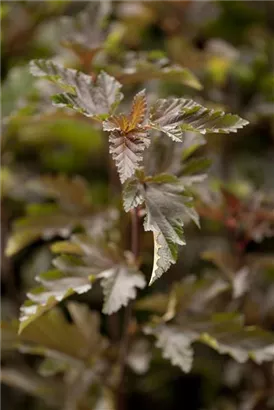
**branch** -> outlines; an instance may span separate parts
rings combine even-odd
[[[124,323],[124,327],[123,334],[120,347],[120,355],[119,359],[120,369],[120,378],[117,393],[117,410],[123,410],[126,408],[125,403],[125,381],[126,359],[127,355],[129,346],[130,336],[130,325],[132,313],[132,302],[130,302],[125,309]],[[136,263],[138,258],[139,252],[139,221],[138,208],[136,208],[131,211],[131,250],[134,256]]]

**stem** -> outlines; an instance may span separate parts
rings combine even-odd
[[[125,403],[125,379],[126,363],[126,359],[128,351],[130,338],[130,325],[132,313],[132,304],[130,301],[125,309],[124,322],[123,334],[120,347],[120,355],[119,359],[120,369],[120,379],[118,387],[117,396],[117,410],[123,410],[126,408]],[[138,208],[131,211],[131,250],[134,256],[136,263],[138,258],[139,252],[139,221]]]

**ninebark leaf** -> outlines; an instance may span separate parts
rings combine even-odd
[[[143,122],[145,118],[147,110],[147,103],[146,99],[145,90],[143,90],[137,94],[134,98],[132,107],[131,112],[129,118],[130,125],[132,129],[133,129],[139,125],[140,126]]]
[[[143,159],[143,152],[149,145],[150,141],[148,137],[146,132],[137,129],[132,131],[128,133],[124,133],[119,131],[115,131],[111,134],[109,138],[110,146],[110,152],[116,164],[120,178],[121,182],[123,183],[134,174],[135,171],[139,166]]]
[[[245,120],[236,115],[228,114],[220,110],[206,108],[192,100],[181,98],[170,98],[168,99],[159,99],[150,110],[150,122],[151,126],[158,130],[163,132],[175,141],[179,142],[183,140],[184,135],[184,131],[191,131],[198,132],[202,134],[211,133],[226,133],[235,132],[249,123]]]
[[[161,325],[154,329],[146,328],[145,331],[148,334],[154,334],[157,340],[155,345],[162,350],[162,354],[165,359],[169,359],[174,366],[179,366],[182,371],[186,373],[190,371],[192,367],[193,359],[193,350],[191,344],[193,340],[193,336],[190,334],[181,332],[180,330],[174,326]]]
[[[176,177],[165,174],[145,178],[143,182],[136,182],[135,178],[127,182],[124,191],[124,204],[126,212],[144,201],[146,210],[146,217],[144,223],[145,230],[153,232],[154,240],[154,259],[153,268],[150,285],[165,272],[170,266],[176,262],[178,251],[178,245],[185,245],[183,229],[184,220],[189,216],[198,226],[199,222],[198,215],[193,207],[192,198],[185,192],[184,188],[180,182]]]
[[[163,357],[169,359],[173,365],[177,365],[185,372],[191,371],[193,352],[192,343],[196,341],[206,344],[221,354],[229,354],[232,358],[240,363],[243,363],[250,359],[259,364],[265,361],[272,361],[274,357],[274,338],[273,334],[253,326],[244,327],[240,317],[234,314],[222,313],[224,314],[216,314],[211,317],[191,317],[191,321],[187,315],[181,323],[165,324],[161,324],[157,326],[148,326],[144,329],[146,334],[153,334],[156,338],[156,346],[162,349]]]
[[[52,247],[53,252],[63,253],[52,261],[55,269],[39,275],[36,279],[40,284],[40,287],[32,289],[27,295],[29,299],[25,302],[21,308],[20,323],[21,321],[20,329],[24,328],[54,306],[66,298],[74,294],[80,294],[90,291],[95,280],[100,280],[103,288],[104,298],[103,313],[110,314],[119,310],[122,306],[126,306],[129,300],[135,298],[137,289],[145,287],[145,282],[143,274],[139,272],[136,266],[132,266],[128,259],[119,254],[118,250],[112,246],[100,241],[96,237],[96,243],[90,236],[83,234],[72,235],[70,241],[59,242]]]
[[[120,265],[104,272],[100,276],[102,279],[101,284],[103,289],[105,300],[103,308],[103,313],[107,314],[111,314],[119,310],[122,306],[126,306],[130,299],[136,299],[137,288],[144,288],[146,283],[143,275],[135,270],[131,270],[126,266]]]
[[[94,82],[92,77],[73,69],[66,68],[50,60],[33,60],[30,64],[31,73],[35,76],[45,78],[59,85],[66,92],[53,97],[54,104],[60,107],[66,107],[71,108],[89,117],[99,116],[100,117],[110,114],[123,97],[120,92],[121,84],[115,78],[102,71]]]
[[[136,170],[139,166],[143,159],[143,151],[151,144],[147,134],[147,130],[142,126],[146,115],[147,107],[145,92],[144,90],[135,96],[130,115],[121,114],[117,116],[113,116],[103,123],[103,130],[111,132],[109,139],[110,145],[110,152],[117,167],[121,182],[123,183],[134,174]]]

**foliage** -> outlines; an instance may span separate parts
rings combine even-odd
[[[273,126],[271,113],[273,101],[273,68],[271,64],[273,37],[261,5],[245,2],[214,2],[210,14],[202,2],[168,2],[123,3],[93,2],[88,4],[66,1],[37,3],[4,3],[1,9],[5,36],[2,42],[4,58],[3,70],[2,211],[3,263],[2,382],[32,396],[29,409],[57,408],[67,410],[146,408],[181,408],[183,402],[188,409],[266,409],[272,407],[274,386],[272,364],[274,356],[273,311],[273,211],[272,176]],[[198,377],[203,387],[199,392],[193,380]],[[191,398],[182,397],[182,389],[186,395],[189,383]],[[239,23],[235,35],[231,19]],[[10,409],[21,408],[13,399]],[[176,381],[183,384],[178,395]]]

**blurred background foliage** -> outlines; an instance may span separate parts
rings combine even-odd
[[[157,295],[144,306],[139,306],[137,316],[141,320],[148,316],[151,308],[162,313],[163,293],[173,283],[192,273],[198,279],[207,273],[229,280],[237,299],[230,301],[228,310],[240,312],[248,325],[257,325],[274,332],[274,270],[273,239],[274,217],[273,213],[274,98],[274,3],[270,1],[188,1],[122,2],[104,3],[105,23],[99,25],[92,11],[90,19],[70,19],[89,5],[85,1],[4,1],[1,5],[2,35],[2,170],[1,174],[2,272],[2,319],[18,318],[18,311],[27,291],[34,283],[34,277],[50,268],[52,254],[42,236],[18,238],[10,246],[16,255],[11,259],[4,252],[14,219],[24,216],[26,204],[41,203],[45,199],[30,190],[27,181],[43,174],[81,176],[89,182],[88,191],[96,208],[103,208],[108,204],[120,206],[120,187],[116,174],[109,171],[110,165],[106,135],[86,117],[52,107],[50,102],[51,88],[29,74],[28,61],[35,58],[54,58],[57,62],[89,73],[103,69],[122,82],[127,97],[123,102],[125,110],[135,92],[145,87],[151,97],[187,96],[213,107],[218,107],[250,120],[250,125],[240,133],[228,135],[210,135],[198,151],[212,160],[209,177],[198,185],[195,192],[202,230],[190,225],[186,231],[187,245],[181,252],[179,262],[149,290],[143,290],[143,296],[151,291]],[[135,359],[143,368],[138,376],[128,372],[128,408],[237,410],[274,408],[274,387],[273,364],[237,363],[227,356],[220,356],[206,346],[197,345],[193,371],[186,375],[156,354],[147,370],[148,354],[145,347],[137,348]],[[42,372],[40,356],[25,356],[5,348],[2,356],[3,372],[2,409],[50,409],[62,402],[64,385],[61,376],[53,379],[40,376],[53,363],[43,362]],[[151,268],[152,245],[150,236],[142,234],[143,271],[149,275]],[[77,299],[100,311],[101,293],[95,290]],[[84,405],[78,409],[112,409],[106,394],[99,402]],[[101,329],[103,334],[109,331],[106,319],[102,317]],[[71,396],[67,396],[66,410],[74,409]],[[170,151],[163,146],[163,157],[168,164]],[[122,218],[121,232],[127,232],[127,218]],[[16,336],[9,335],[8,344]],[[16,390],[7,385],[18,386]],[[70,350],[72,356],[78,353]]]

